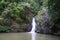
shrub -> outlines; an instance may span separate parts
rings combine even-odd
[[[8,26],[1,26],[0,24],[0,32],[9,32],[10,31],[10,27]]]

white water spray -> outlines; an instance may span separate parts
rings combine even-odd
[[[35,33],[36,28],[36,24],[35,19],[33,16],[32,23],[32,28],[31,33]]]

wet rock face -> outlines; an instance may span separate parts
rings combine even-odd
[[[50,32],[48,20],[49,22],[49,19],[48,14],[44,12],[44,13],[41,14],[40,23],[39,30],[38,28],[36,32],[43,34],[49,34]]]
[[[32,28],[32,24],[30,23],[28,28],[28,32],[30,32]]]
[[[48,16],[47,13],[42,13],[41,20],[41,24],[40,33],[48,33],[48,27],[46,25],[48,20]]]
[[[27,32],[31,31],[31,29],[32,25],[31,27],[32,20],[31,22],[32,18],[32,15],[28,16],[28,14],[26,19],[28,20],[23,20],[23,22],[21,23],[17,23],[16,21],[12,21],[11,26],[11,31],[9,32]]]

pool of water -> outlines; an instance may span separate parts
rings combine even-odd
[[[26,32],[27,33],[0,33],[0,40],[60,40],[60,37],[49,35],[38,34],[36,33],[34,34]]]

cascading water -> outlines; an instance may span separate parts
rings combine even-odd
[[[35,35],[36,26],[35,17],[33,17],[32,22],[32,29],[30,33],[32,34],[32,36],[31,40],[35,40],[35,37],[36,33]]]
[[[33,17],[32,22],[32,28],[31,33],[35,33],[36,27],[35,17]]]

